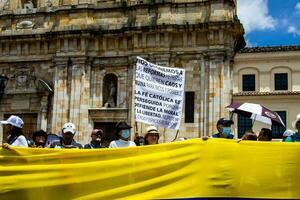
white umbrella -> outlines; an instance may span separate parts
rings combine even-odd
[[[244,103],[234,102],[225,108],[227,108],[229,110],[234,113],[237,113],[245,116],[250,118],[255,121],[259,121],[270,125],[274,124],[274,123],[282,126],[285,127],[285,126],[280,116],[275,112],[259,104],[251,103]]]

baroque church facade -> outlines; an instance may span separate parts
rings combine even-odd
[[[230,103],[232,96],[233,60],[235,53],[245,45],[243,28],[237,17],[235,0],[88,0],[0,0],[0,76],[0,118],[5,119],[12,113],[21,116],[25,122],[24,132],[28,137],[36,130],[43,129],[50,133],[59,133],[64,123],[69,121],[75,124],[77,128],[75,139],[81,142],[88,142],[92,128],[103,128],[108,141],[112,136],[113,128],[118,121],[126,121],[134,127],[132,131],[141,133],[146,125],[134,123],[133,73],[137,55],[159,65],[186,69],[185,102],[179,133],[179,137],[197,137],[215,132],[215,124],[219,117],[228,116],[228,112],[224,107]],[[158,129],[163,133],[162,140],[169,141],[174,137],[175,130]]]

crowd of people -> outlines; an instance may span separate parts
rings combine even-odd
[[[76,128],[74,124],[70,122],[64,124],[62,128],[62,137],[50,143],[47,143],[48,134],[42,130],[37,131],[33,133],[31,142],[29,142],[22,132],[22,130],[24,123],[20,117],[12,115],[6,121],[0,121],[2,125],[8,126],[8,134],[7,142],[2,145],[3,148],[8,149],[12,146],[42,148],[83,148],[87,149],[104,148],[101,144],[101,140],[103,137],[103,130],[99,129],[93,129],[91,133],[91,141],[87,144],[83,145],[75,141],[74,136],[76,133]],[[155,126],[148,126],[144,136],[140,136],[136,135],[134,141],[131,141],[131,129],[132,127],[125,122],[120,122],[116,124],[115,129],[116,139],[110,142],[109,148],[115,148],[158,144],[160,134]],[[224,118],[220,118],[216,125],[218,132],[212,135],[212,138],[219,138],[234,139],[231,126],[235,123],[231,120],[228,120]],[[253,130],[247,130],[240,140],[270,141],[272,140],[272,130],[267,128],[262,128],[257,135]],[[298,114],[295,121],[293,122],[293,126],[297,131],[295,132],[289,129],[285,130],[282,141],[285,142],[300,142],[300,114]],[[203,137],[204,141],[209,137]]]
[[[93,129],[91,133],[91,141],[87,144],[83,145],[75,141],[74,136],[76,133],[76,128],[74,124],[70,122],[64,124],[62,128],[62,136],[58,140],[52,141],[49,145],[47,142],[48,135],[45,131],[41,130],[34,132],[32,136],[32,142],[26,138],[22,132],[22,129],[24,124],[23,120],[19,116],[11,115],[8,119],[4,121],[0,121],[2,125],[8,126],[8,134],[7,142],[2,145],[3,148],[8,149],[12,146],[26,147],[39,148],[83,148],[88,149],[105,148],[101,144],[101,140],[103,136],[103,130],[99,129]],[[148,145],[158,144],[159,136],[160,134],[155,126],[150,126],[148,127],[144,137],[142,136],[137,136],[134,141],[130,141],[131,135],[130,129],[133,128],[125,122],[118,122],[115,128],[116,140],[111,141],[108,148],[115,148],[135,146]]]
[[[232,120],[228,120],[224,118],[220,118],[217,123],[216,126],[218,133],[212,135],[213,138],[218,138],[233,139],[234,137],[231,127],[234,123]],[[244,140],[265,141],[272,141],[272,130],[268,128],[262,128],[258,134],[257,134],[252,130],[246,130],[240,140]],[[293,128],[297,131],[289,130],[291,129],[287,129],[281,134],[283,135],[282,142],[300,142],[300,114],[298,114],[292,124]]]

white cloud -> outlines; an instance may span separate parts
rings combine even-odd
[[[295,7],[296,11],[296,13],[300,15],[300,2],[298,2]]]
[[[240,19],[243,24],[246,33],[248,33],[255,30],[274,30],[277,24],[278,23],[276,19],[269,15],[268,11],[267,0],[238,0],[238,6],[237,10],[239,19]]]
[[[288,29],[288,33],[291,33],[295,35],[299,35],[300,37],[300,30],[294,26],[289,26]]]

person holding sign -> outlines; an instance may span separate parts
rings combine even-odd
[[[116,148],[125,147],[136,146],[136,144],[134,142],[130,141],[130,137],[131,135],[130,130],[132,127],[125,122],[119,122],[118,124],[117,122],[116,128],[115,126],[117,137],[118,139],[111,142],[109,146],[109,148]]]
[[[147,132],[144,138],[144,145],[151,145],[158,144],[159,137],[159,133],[156,127],[154,126],[150,126],[147,128]]]

